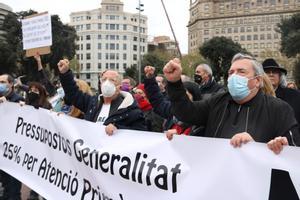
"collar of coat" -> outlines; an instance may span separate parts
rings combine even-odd
[[[134,103],[134,99],[132,95],[128,92],[122,91],[120,91],[120,93],[118,97],[115,97],[117,98],[112,101],[116,101],[116,100],[121,98],[122,99],[123,99],[121,103],[118,107],[117,110],[118,110],[129,107],[130,106]],[[98,100],[101,101],[100,98],[102,97],[101,93],[98,97]],[[113,102],[112,103],[113,105]]]

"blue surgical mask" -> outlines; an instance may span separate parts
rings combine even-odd
[[[4,96],[9,90],[8,86],[6,86],[8,85],[4,83],[0,83],[0,96]]]
[[[234,100],[238,100],[238,101],[243,99],[247,97],[250,93],[250,91],[248,87],[248,81],[249,79],[245,77],[236,74],[232,74],[228,79],[228,84],[227,84],[229,92]]]

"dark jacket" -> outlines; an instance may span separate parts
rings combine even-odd
[[[207,99],[216,94],[225,92],[225,89],[212,78],[206,83],[207,84],[201,85],[200,84],[199,88],[201,95],[202,98],[200,99]]]
[[[105,120],[104,125],[113,124],[119,129],[125,129],[146,130],[145,122],[142,111],[138,107],[131,94],[126,92],[121,92],[117,98],[112,101],[110,109],[108,118]],[[60,80],[62,85],[65,92],[65,97],[76,107],[86,114],[85,115],[84,118],[89,121],[95,122],[96,121],[103,104],[103,97],[98,98],[98,96],[91,96],[87,94],[82,93],[79,89],[74,80],[71,70],[70,70],[64,74],[60,74]]]
[[[44,70],[42,69],[40,70],[39,70],[37,74],[38,78],[38,81],[43,85],[50,96],[51,96],[55,95],[56,91],[55,87],[54,86],[50,81],[48,77],[46,75]]]
[[[293,109],[295,114],[295,117],[298,123],[299,126],[300,122],[300,93],[298,90],[287,88],[283,88],[279,86],[276,91],[276,97],[277,97],[288,103]]]
[[[196,136],[200,136],[197,134],[199,131],[198,127],[190,125],[190,124],[182,122],[177,119],[176,118],[173,113],[171,103],[169,99],[162,94],[158,85],[154,77],[151,78],[144,78],[145,90],[148,98],[153,108],[153,111],[160,116],[165,119],[166,119],[164,126],[164,130],[167,130],[172,128],[175,124],[179,126],[185,130],[186,129],[190,127],[191,127],[191,131],[188,133]]]
[[[289,139],[289,144],[295,144],[300,145],[300,139],[296,120],[291,107],[285,102],[277,98],[265,95],[260,90],[258,93],[252,100],[242,105],[235,103],[229,93],[218,94],[206,100],[191,102],[185,94],[185,91],[181,81],[174,83],[168,83],[167,90],[171,101],[175,116],[180,120],[198,126],[204,125],[206,128],[204,137],[230,138],[237,133],[245,132],[249,133],[255,141],[266,143],[278,136],[285,136]]]
[[[6,98],[9,102],[13,102],[17,103],[21,101],[25,101],[23,97],[17,94],[16,92],[12,91]]]

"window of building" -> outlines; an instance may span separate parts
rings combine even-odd
[[[126,69],[127,68],[127,64],[125,63],[123,63],[123,68]]]
[[[90,70],[91,67],[91,63],[86,63],[86,69],[89,70]]]
[[[252,36],[251,35],[247,35],[247,41],[251,41],[252,40]]]
[[[137,45],[133,45],[133,50],[136,51],[137,51]]]
[[[262,6],[262,4],[263,0],[257,0],[257,6]]]
[[[123,60],[127,60],[127,54],[125,53],[123,53]]]
[[[102,44],[100,43],[98,43],[98,49],[101,50],[102,46]]]
[[[138,41],[138,38],[137,37],[133,37],[133,41]]]
[[[109,67],[110,65],[110,69],[115,69],[115,63],[110,63]]]
[[[232,33],[232,28],[228,28],[227,32],[228,30],[228,33]]]
[[[260,35],[260,40],[264,40],[265,39],[265,35],[263,34]]]
[[[137,59],[137,54],[133,54],[133,60],[136,61]]]
[[[107,70],[109,66],[107,62],[106,64],[106,68]]]
[[[127,40],[127,36],[125,35],[123,35],[123,40]]]
[[[276,32],[274,35],[274,39],[278,39],[279,37],[279,36]]]
[[[91,24],[86,24],[86,30],[90,30],[91,28]]]
[[[136,32],[138,31],[138,27],[137,26],[133,26],[133,31]]]
[[[102,68],[102,64],[100,63],[98,63],[98,69],[101,69]]]
[[[88,43],[86,45],[86,50],[90,50],[91,49],[91,45],[92,44]]]
[[[87,75],[86,73],[86,79],[90,79],[91,77],[92,76],[88,73]]]
[[[115,54],[114,53],[110,53],[109,58],[111,60],[115,60]]]
[[[109,54],[107,52],[105,55],[106,60],[110,59],[109,58]]]
[[[98,34],[98,39],[101,39],[102,38],[101,34]]]
[[[251,27],[247,27],[247,32],[252,32],[252,28]]]
[[[91,36],[90,35],[86,35],[86,40],[90,40],[91,38]]]
[[[91,54],[90,53],[86,53],[86,59],[89,60],[91,59]]]
[[[256,34],[254,35],[253,36],[253,40],[258,40],[258,35]]]
[[[234,27],[234,33],[238,33],[238,27]]]
[[[208,35],[209,34],[209,30],[204,30],[204,35]]]
[[[110,49],[111,50],[115,50],[115,46],[117,46],[113,43],[110,43],[109,47],[110,46],[109,50]]]
[[[101,30],[102,28],[102,24],[100,23],[98,23],[98,29]]]
[[[110,35],[109,39],[110,37],[110,40],[115,40],[116,36],[115,38],[115,35]]]
[[[240,27],[240,32],[243,32],[241,33],[245,32],[245,27]]]
[[[251,49],[252,47],[251,43],[250,45],[249,43],[247,46],[247,49]]]
[[[127,25],[125,24],[124,23],[123,28],[124,31],[127,30]]]
[[[263,26],[260,26],[260,31],[265,31],[265,26],[261,25]]]
[[[98,53],[98,60],[101,60],[102,58],[102,54],[100,53]]]
[[[270,40],[272,39],[272,35],[271,34],[267,34],[267,39]]]
[[[123,44],[123,50],[127,50],[127,44]]]
[[[258,31],[258,27],[256,26],[253,27],[253,32],[257,32]]]

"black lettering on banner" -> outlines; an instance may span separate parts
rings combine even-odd
[[[287,171],[276,169],[272,169],[271,179],[271,183],[269,196],[269,200],[299,200],[299,197],[291,179],[289,172]]]
[[[91,168],[96,170],[100,170],[104,173],[109,173],[112,175],[118,175],[123,178],[128,180],[134,182],[148,186],[152,185],[160,189],[165,190],[169,190],[175,193],[178,191],[177,182],[178,176],[176,176],[182,172],[180,168],[181,164],[177,163],[173,168],[162,164],[158,164],[157,159],[149,159],[147,154],[143,154],[140,152],[136,152],[135,156],[131,159],[130,157],[120,155],[107,152],[100,152],[96,149],[92,150],[84,145],[84,142],[81,138],[73,142],[74,151],[77,161],[81,162],[87,166]],[[87,181],[83,193],[89,193],[90,187]],[[152,179],[153,183],[150,183]],[[170,188],[167,186],[171,186]]]
[[[72,157],[71,144],[69,140],[70,139],[65,138],[58,133],[52,132],[49,130],[32,123],[28,122],[21,117],[18,117],[15,130],[15,133],[26,137],[31,139],[49,146],[50,147],[56,150],[61,151],[66,154],[67,154]]]

